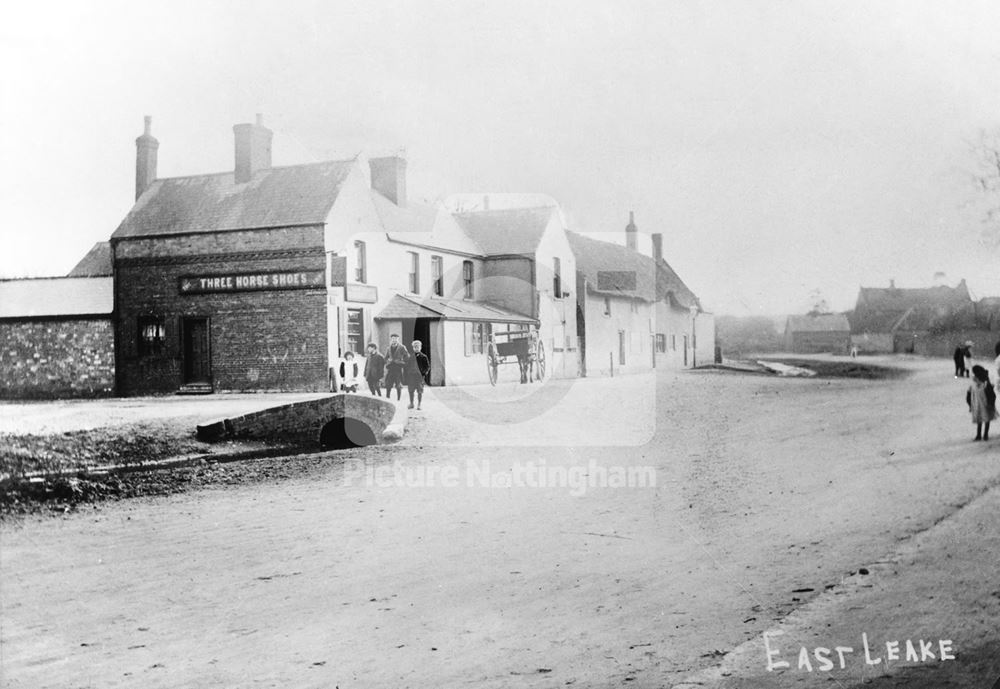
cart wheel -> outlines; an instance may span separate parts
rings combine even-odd
[[[544,380],[545,376],[545,350],[540,338],[537,344],[536,358],[537,372],[537,380]]]
[[[495,346],[492,342],[489,345],[487,353],[487,364],[488,374],[491,385],[495,386],[497,381],[498,369],[499,362]]]

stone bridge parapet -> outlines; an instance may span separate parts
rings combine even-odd
[[[332,448],[352,447],[382,443],[384,434],[396,411],[395,404],[380,398],[340,393],[327,397],[277,406],[239,416],[217,420],[197,426],[197,437],[201,440],[212,442],[230,439],[284,440]]]

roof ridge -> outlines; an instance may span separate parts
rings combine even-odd
[[[356,158],[348,158],[346,159],[334,159],[276,166],[271,166],[257,171],[268,171],[315,166],[333,163],[352,163],[356,162]],[[222,176],[227,175],[236,175],[234,170],[203,173],[197,173],[166,177],[157,177],[153,182],[163,181]]]
[[[510,208],[488,209],[461,211],[454,211],[452,215],[466,215],[481,214],[500,213],[517,211],[540,210],[554,210],[559,206],[553,205],[539,205],[537,206],[518,207]]]

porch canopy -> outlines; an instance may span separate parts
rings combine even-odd
[[[375,320],[402,320],[422,318],[429,318],[462,321],[538,325],[537,319],[510,311],[486,302],[478,302],[455,299],[432,298],[426,299],[414,296],[395,295],[379,314],[375,316]]]

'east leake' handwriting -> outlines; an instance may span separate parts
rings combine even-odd
[[[937,661],[955,660],[953,641],[949,639],[941,639],[928,641],[911,639],[886,641],[882,644],[871,644],[866,632],[861,634],[861,650],[866,665],[877,665],[894,661],[915,662],[919,663]],[[848,657],[856,652],[853,646],[816,647],[810,650],[804,646],[800,646],[797,663],[797,670],[810,672],[814,671],[825,672],[830,671],[837,667],[845,669],[849,661]],[[784,634],[783,630],[763,633],[767,662],[767,671],[773,671],[792,667],[790,661],[780,659],[781,651],[775,644],[774,637]]]

